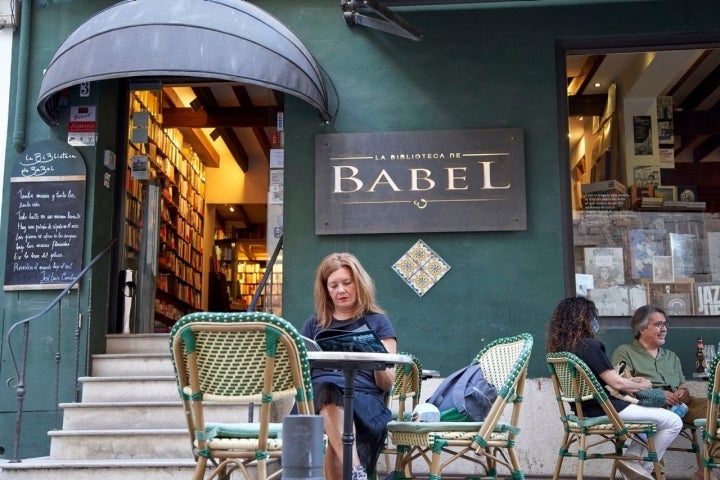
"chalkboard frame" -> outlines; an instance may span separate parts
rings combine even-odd
[[[82,258],[85,226],[86,168],[83,158],[75,148],[58,140],[47,140],[34,143],[16,156],[10,181],[10,202],[5,270],[4,291],[65,289],[82,269]]]

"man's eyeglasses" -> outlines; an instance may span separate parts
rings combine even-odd
[[[666,320],[665,322],[655,322],[648,325],[650,325],[655,327],[658,329],[663,329],[663,328],[667,329],[669,328],[669,324]]]

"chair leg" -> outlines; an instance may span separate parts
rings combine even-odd
[[[406,477],[405,474],[408,468],[404,463],[408,461],[409,457],[407,457],[411,449],[411,447],[403,445],[396,445],[396,457],[395,464],[393,472],[392,470],[394,480],[399,480],[412,477]]]
[[[513,467],[513,471],[511,472],[513,480],[524,480],[524,474],[520,466],[516,453],[513,448],[508,448],[507,450],[510,461]]]
[[[557,480],[559,479],[564,459],[564,453],[567,452],[567,447],[569,444],[569,432],[564,432],[559,453],[556,462],[555,470],[553,475],[552,480]]]
[[[193,480],[203,480],[207,466],[207,458],[200,456],[197,459],[196,467],[193,476]]]
[[[578,438],[578,461],[577,480],[583,480],[584,476],[584,462],[586,454],[586,440],[585,435],[580,434]]]
[[[447,441],[443,439],[433,441],[432,456],[432,460],[430,468],[429,476],[429,480],[440,480],[441,478],[440,470],[442,449],[447,443]]]

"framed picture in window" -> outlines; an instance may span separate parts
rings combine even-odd
[[[677,187],[673,186],[659,186],[654,188],[654,192],[655,196],[663,198],[663,201],[677,201]]]
[[[674,278],[672,256],[653,256],[653,283],[674,283]]]

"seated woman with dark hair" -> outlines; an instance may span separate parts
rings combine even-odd
[[[652,388],[650,381],[642,377],[625,378],[616,371],[606,353],[605,345],[594,337],[600,329],[597,309],[594,302],[583,297],[571,297],[561,301],[554,312],[548,326],[547,352],[571,352],[585,362],[603,387],[608,385],[616,390],[631,393]],[[660,460],[682,429],[682,421],[678,415],[666,409],[657,407],[645,407],[612,397],[610,399],[620,418],[626,421],[651,421],[656,423],[658,431],[654,437],[656,452]],[[624,476],[632,480],[653,480],[651,473],[653,465],[649,462],[642,463],[627,459],[618,462],[618,467]],[[603,416],[604,412],[598,401],[590,400],[584,414],[588,416]],[[626,451],[627,455],[647,457],[647,449],[637,442],[632,442]]]

